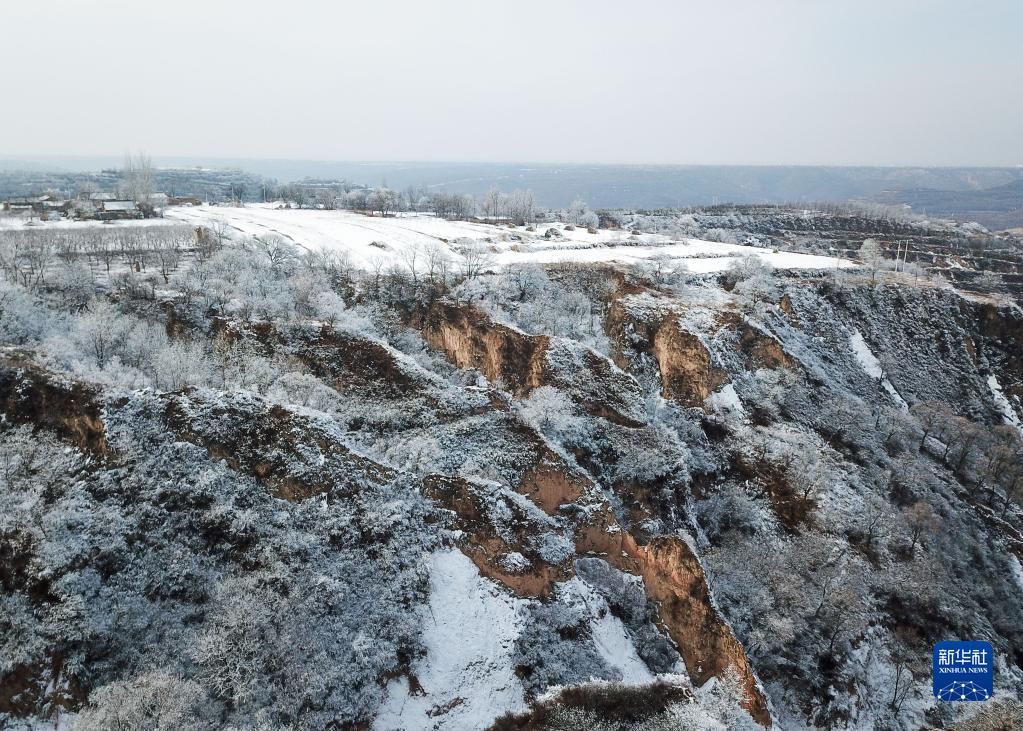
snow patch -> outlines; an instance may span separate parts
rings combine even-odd
[[[724,413],[729,412],[741,417],[745,416],[745,410],[739,397],[732,384],[726,384],[725,386],[709,395],[705,401],[706,407],[710,410],[719,413]]]
[[[588,610],[591,638],[598,653],[607,665],[621,672],[621,683],[632,685],[642,685],[655,681],[655,676],[640,657],[624,623],[617,617],[612,614],[606,600],[594,588],[578,577],[574,577],[561,585],[560,589],[579,598]]]
[[[1005,422],[1014,426],[1023,433],[1023,423],[1002,390],[1000,385],[995,375],[992,374],[987,377],[987,383],[991,392],[996,407],[1002,415]]]
[[[483,729],[505,712],[525,710],[524,691],[515,674],[511,655],[523,621],[520,610],[526,602],[508,595],[492,582],[482,577],[471,560],[457,550],[446,549],[434,553],[430,559],[430,598],[428,608],[422,615],[423,639],[428,655],[413,663],[411,670],[423,688],[422,694],[409,696],[409,683],[404,677],[391,681],[387,688],[387,697],[374,723],[374,728],[383,731],[398,729]]]
[[[1018,588],[1023,592],[1023,565],[1015,555],[1009,554],[1008,556],[1012,569],[1012,573]]]
[[[592,639],[601,657],[611,666],[621,671],[623,684],[638,685],[652,682],[655,678],[637,653],[622,621],[608,612],[603,616],[591,621],[590,626]]]
[[[867,345],[861,333],[857,329],[850,335],[850,346],[859,364],[867,374],[873,378],[880,380],[882,386],[903,410],[908,410],[908,405],[884,373],[880,362]]]

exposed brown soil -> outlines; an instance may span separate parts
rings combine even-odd
[[[28,424],[49,429],[78,448],[99,455],[106,455],[110,452],[101,415],[102,408],[98,390],[80,382],[58,377],[35,365],[27,353],[7,350],[0,354],[0,410],[11,423]]]
[[[755,370],[761,368],[777,369],[782,368],[795,368],[797,364],[795,360],[785,352],[780,343],[774,338],[751,327],[744,322],[739,328],[739,346],[745,357],[745,367],[750,370]]]
[[[471,307],[437,302],[418,323],[427,342],[444,352],[448,358],[460,368],[475,368],[493,382],[501,383],[519,396],[543,384],[544,355],[550,338],[530,335],[491,321],[487,316]]]
[[[473,484],[461,478],[431,474],[423,479],[423,493],[454,514],[453,527],[466,532],[468,539],[459,543],[459,548],[477,567],[482,575],[504,585],[516,595],[535,598],[549,595],[556,583],[571,576],[571,564],[552,566],[543,562],[530,546],[529,537],[535,530],[519,506],[512,502],[506,502],[504,506],[517,516],[512,539],[508,540],[498,534],[489,518],[487,503],[493,497],[480,494]],[[510,571],[500,564],[500,558],[511,552],[518,552],[531,561],[531,567],[522,571]]]
[[[638,319],[632,316],[620,301],[611,306],[606,323],[606,330],[613,343],[613,359],[621,369],[630,370],[635,357],[647,354],[657,362],[663,396],[674,400],[687,407],[702,405],[704,399],[727,382],[727,373],[713,364],[711,354],[698,336],[682,328],[675,312],[660,313],[648,320]]]
[[[713,365],[710,352],[697,336],[681,328],[675,317],[669,316],[664,319],[656,329],[653,339],[653,352],[660,370],[663,396],[677,401],[685,406],[700,406],[710,394],[728,382],[725,371]]]

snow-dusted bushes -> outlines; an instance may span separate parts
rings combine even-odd
[[[0,279],[0,342],[18,345],[23,345],[38,342],[49,330],[49,321],[54,315],[26,289],[20,285]]]
[[[94,690],[86,720],[97,728],[117,717],[144,724],[158,706],[185,725],[199,724],[193,708],[206,695],[218,704],[217,721],[249,726],[260,720],[320,727],[338,719],[358,720],[370,717],[383,695],[379,677],[416,652],[418,628],[407,606],[422,599],[426,580],[420,559],[436,540],[423,522],[427,507],[407,484],[366,481],[364,490],[353,500],[322,499],[293,504],[270,498],[266,486],[211,459],[203,448],[175,441],[161,421],[159,404],[130,401],[107,412],[111,444],[120,456],[116,463],[89,467],[87,458],[44,436],[20,429],[0,437],[0,515],[0,549],[18,554],[26,566],[3,596],[4,673],[16,665],[35,668],[55,653],[63,659],[58,694],[70,684]],[[46,577],[47,611],[38,615],[31,607],[38,577]],[[161,668],[173,676],[152,676],[146,669]]]
[[[556,442],[563,442],[567,444],[579,443],[587,438],[588,421],[577,414],[576,405],[560,390],[551,386],[542,386],[533,390],[521,403],[519,413],[525,421]]]
[[[142,674],[130,680],[113,682],[98,689],[91,694],[91,704],[79,715],[75,727],[79,731],[176,731],[183,728],[198,729],[217,728],[217,719],[211,708],[210,700],[200,685],[167,672],[159,670]]]
[[[608,352],[608,342],[601,325],[602,303],[591,298],[581,282],[569,284],[551,279],[543,267],[532,263],[505,267],[499,276],[490,281],[463,284],[456,294],[467,299],[480,300],[496,320],[511,323],[529,333],[555,335],[573,339],[604,353]],[[590,292],[600,294],[594,287],[589,287]]]

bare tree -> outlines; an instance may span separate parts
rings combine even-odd
[[[933,528],[935,521],[935,516],[929,504],[921,500],[913,504],[909,509],[905,511],[905,516],[910,533],[911,543],[909,549],[910,556],[912,555],[923,534]]]
[[[862,244],[859,251],[859,255],[864,264],[871,271],[871,283],[875,282],[876,274],[879,269],[883,266],[884,258],[880,244],[876,239],[868,238]]]
[[[473,280],[489,269],[494,265],[494,257],[484,242],[472,241],[461,247],[460,252],[462,256],[461,265],[461,273],[466,280]]]
[[[911,408],[911,412],[919,421],[922,431],[918,449],[923,449],[928,437],[940,432],[944,425],[950,417],[951,413],[946,404],[936,401],[924,401],[916,404]]]
[[[175,236],[169,236],[157,245],[154,251],[154,255],[156,259],[158,271],[162,275],[165,284],[169,282],[170,276],[179,266],[182,258],[182,251],[183,245],[181,239]]]
[[[254,249],[264,256],[272,270],[278,270],[296,259],[295,247],[280,236],[271,235],[263,237],[256,237],[253,241]]]

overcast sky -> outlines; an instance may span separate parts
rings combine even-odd
[[[1016,0],[734,0],[723,2],[563,0],[339,2],[303,0],[30,0],[5,3],[0,18],[0,64],[5,76],[0,115],[0,154],[120,155],[127,150],[144,150],[154,155],[318,159],[770,164],[1023,165],[1023,2]]]

